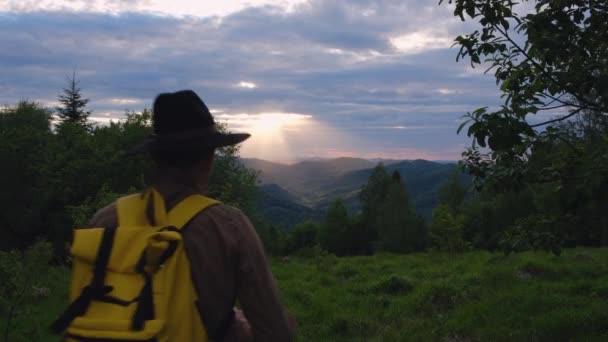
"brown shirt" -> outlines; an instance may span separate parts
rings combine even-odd
[[[191,265],[191,276],[199,297],[198,308],[210,338],[215,341],[237,340],[235,323],[230,320],[237,299],[246,317],[250,324],[255,341],[291,341],[293,336],[287,316],[279,300],[278,291],[268,265],[260,239],[248,218],[238,209],[224,205],[215,205],[198,214],[182,231],[185,249]],[[153,185],[165,198],[168,211],[185,197],[196,192],[193,188],[168,179]],[[92,227],[117,225],[117,215],[115,203],[97,211],[90,223]]]

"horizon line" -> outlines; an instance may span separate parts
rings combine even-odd
[[[414,161],[418,160],[434,162],[453,163],[457,163],[461,160],[457,159],[435,159],[413,158],[387,158],[375,157],[371,158],[361,157],[346,156],[330,157],[309,157],[297,158],[293,160],[288,161],[280,160],[272,160],[263,158],[248,156],[239,156],[240,159],[244,159],[257,160],[278,164],[287,165],[292,165],[307,161],[320,161],[325,160],[348,159],[357,159],[364,160],[372,162],[376,161],[380,162],[385,161],[393,161],[397,162],[406,161]]]

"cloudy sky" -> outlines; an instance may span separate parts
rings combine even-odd
[[[469,140],[455,133],[463,114],[477,107],[499,103],[498,93],[493,77],[455,60],[456,48],[449,49],[455,36],[474,30],[472,25],[455,18],[449,5],[438,6],[438,0],[337,0],[333,1],[303,0],[198,1],[178,0],[0,0],[0,104],[13,104],[20,99],[34,100],[53,107],[68,75],[75,69],[84,95],[89,98],[94,120],[104,122],[123,117],[126,109],[137,111],[151,107],[154,97],[161,92],[192,88],[204,99],[219,121],[226,122],[233,131],[250,131],[254,136],[242,146],[242,155],[282,161],[313,157],[356,156],[413,159],[457,160]]]

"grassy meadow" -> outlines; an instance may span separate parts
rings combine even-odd
[[[284,259],[272,259],[272,266],[288,310],[297,318],[299,341],[608,341],[608,249],[577,249],[565,249],[560,257],[541,252],[528,252],[505,257],[501,254],[476,251],[457,255],[430,253],[338,258],[317,253]],[[12,325],[9,341],[48,341],[54,339],[44,331],[51,320],[64,308],[69,272],[66,268],[53,268],[46,278],[49,291],[22,309]],[[1,326],[4,331],[5,316]]]

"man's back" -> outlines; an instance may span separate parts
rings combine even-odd
[[[253,335],[256,341],[290,341],[292,336],[286,314],[279,301],[278,292],[264,254],[262,245],[249,219],[238,209],[224,205],[215,205],[194,217],[182,230],[185,249],[191,265],[191,275],[199,299],[196,304],[211,340],[237,340],[239,336],[238,326],[234,325],[234,315],[233,308],[237,300],[241,306],[251,326]],[[168,211],[184,198],[196,192],[193,187],[181,184],[168,174],[153,187],[163,195]],[[117,215],[115,203],[97,211],[90,223],[91,226],[112,226],[117,224]]]

